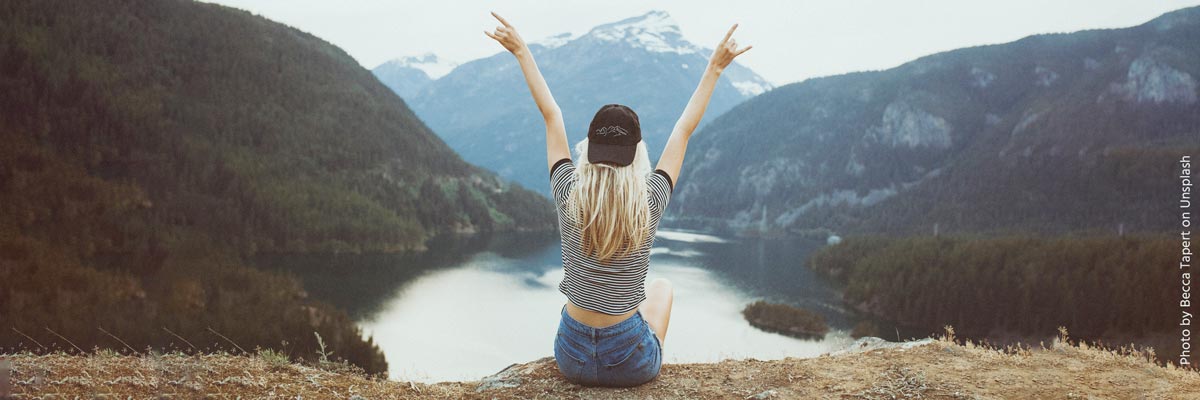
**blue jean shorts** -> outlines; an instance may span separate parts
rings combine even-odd
[[[564,306],[554,346],[554,354],[559,371],[570,381],[584,386],[610,386],[621,387],[636,386],[647,382],[658,376],[662,361],[662,347],[656,335],[639,311],[623,321],[607,327],[595,328],[575,320],[567,314]]]

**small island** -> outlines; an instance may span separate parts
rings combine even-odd
[[[822,339],[829,329],[822,315],[808,310],[784,304],[770,303],[760,300],[746,306],[742,313],[745,318],[752,326],[765,331],[772,332],[803,339]]]

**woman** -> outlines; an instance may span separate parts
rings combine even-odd
[[[562,114],[523,39],[508,21],[492,12],[502,25],[493,32],[484,32],[515,56],[546,125],[547,157],[553,195],[558,210],[565,275],[558,289],[569,298],[561,312],[561,320],[553,350],[559,370],[572,382],[594,386],[635,386],[656,378],[662,362],[662,349],[669,322],[673,296],[671,284],[661,278],[645,285],[649,251],[661,216],[677,180],[690,135],[699,123],[721,72],[734,58],[752,47],[738,48],[731,36],[737,25],[732,26],[711,57],[701,81],[672,132],[652,174],[637,115],[628,107],[616,104],[605,105],[594,115],[587,137],[575,146],[579,168],[572,164]]]

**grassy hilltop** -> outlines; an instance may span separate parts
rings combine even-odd
[[[952,336],[878,347],[865,340],[845,351],[810,359],[790,358],[776,361],[730,360],[708,364],[666,364],[656,380],[635,388],[588,388],[566,382],[550,358],[514,365],[497,374],[476,381],[429,384],[379,380],[354,372],[289,363],[285,360],[267,356],[187,355],[128,356],[96,355],[85,357],[64,355],[14,356],[18,394],[54,394],[65,397],[102,395],[123,396],[175,395],[187,397],[205,394],[225,398],[284,397],[394,399],[590,398],[727,399],[815,398],[884,399],[1130,398],[1181,399],[1200,397],[1200,376],[1194,371],[1160,366],[1148,361],[1145,352],[1096,348],[1064,339],[1040,346],[997,349],[954,340]]]

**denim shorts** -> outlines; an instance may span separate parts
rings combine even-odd
[[[564,306],[554,346],[554,355],[559,370],[569,381],[586,386],[610,386],[621,387],[636,386],[647,382],[658,376],[662,361],[662,347],[655,333],[638,311],[624,321],[603,328],[594,328],[575,320],[567,314]]]

